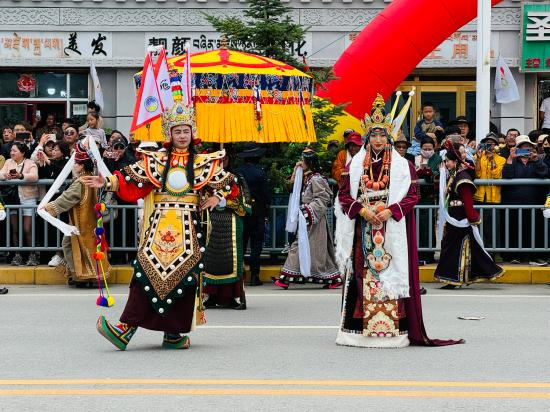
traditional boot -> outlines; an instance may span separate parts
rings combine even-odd
[[[137,330],[137,327],[132,327],[126,324],[122,323],[116,326],[111,324],[104,316],[99,316],[96,326],[98,332],[114,345],[121,350],[125,350],[130,340]]]
[[[247,283],[247,286],[259,286],[263,285],[263,283],[259,278],[259,270],[255,270],[251,272],[251,276],[250,281],[251,282]]]
[[[190,340],[188,336],[184,335],[166,333],[165,331],[162,347],[168,349],[186,349],[190,348]]]

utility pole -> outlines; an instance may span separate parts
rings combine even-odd
[[[477,0],[477,53],[476,76],[476,142],[479,143],[486,135],[489,131],[490,113],[490,51],[491,29],[491,0]]]

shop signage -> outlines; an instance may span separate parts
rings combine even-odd
[[[24,92],[32,92],[36,87],[36,81],[31,74],[22,74],[18,80],[17,81],[17,86],[19,91]]]
[[[175,56],[184,54],[185,43],[188,41],[191,47],[191,52],[198,52],[218,49],[220,46],[220,35],[217,33],[191,33],[187,32],[175,33],[155,33],[145,33],[145,47],[163,45],[167,52],[167,56]],[[299,57],[312,54],[312,33],[306,33],[304,39],[301,43],[293,45],[294,54]],[[231,49],[247,49],[246,45],[240,44],[234,44],[230,42],[228,46]]]
[[[527,72],[537,72],[550,71],[550,4],[546,3],[523,3],[522,21],[521,64],[521,70]]]
[[[87,104],[85,103],[81,103],[83,104],[73,104],[72,109],[73,107],[73,115],[86,115],[87,113]]]
[[[7,32],[0,32],[0,57],[10,58],[40,58],[44,57],[57,58],[108,58],[112,57],[112,33],[104,32]]]
[[[425,57],[424,61],[441,60],[456,60],[459,65],[461,60],[468,63],[476,61],[477,33],[475,32],[465,32],[459,31],[454,33],[446,39],[430,53]],[[359,33],[351,33],[346,38],[346,47],[354,41],[358,34]],[[497,49],[496,42],[499,40],[493,35],[491,41],[492,46],[491,53],[491,57],[495,57],[493,49]]]

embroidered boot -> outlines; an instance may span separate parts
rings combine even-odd
[[[186,349],[190,348],[190,340],[188,336],[184,335],[166,333],[165,331],[162,347],[168,349]]]
[[[116,326],[111,324],[104,316],[99,316],[96,326],[98,332],[114,345],[121,350],[125,350],[130,340],[137,330],[137,327],[132,327],[126,324],[122,323]]]

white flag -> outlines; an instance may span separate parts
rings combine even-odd
[[[90,69],[90,73],[93,83],[94,92],[94,96],[95,102],[99,105],[102,110],[104,109],[104,100],[103,95],[94,62],[92,59]]]
[[[517,85],[509,68],[506,64],[503,58],[499,55],[497,62],[494,85],[496,101],[499,103],[508,103],[520,100]]]
[[[160,117],[163,111],[163,108],[153,70],[151,55],[147,53],[144,64],[142,75],[141,83],[135,105],[131,129],[133,131],[154,120]]]
[[[163,47],[159,53],[156,63],[153,70],[154,70],[155,77],[160,96],[160,99],[164,110],[172,108],[174,104],[173,94],[172,93],[170,80],[167,61],[165,49]]]

